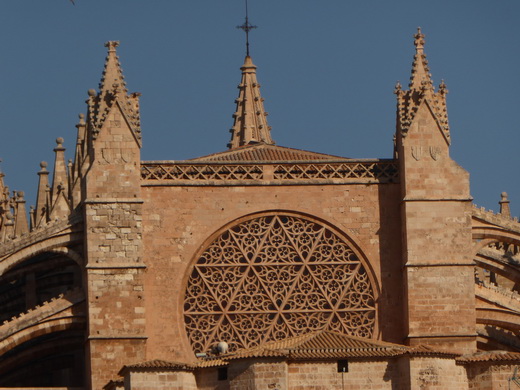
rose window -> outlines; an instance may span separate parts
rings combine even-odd
[[[366,271],[356,254],[343,239],[324,226],[312,221],[290,215],[271,215],[259,217],[239,224],[223,232],[204,251],[194,266],[188,281],[184,303],[184,316],[188,337],[195,352],[207,352],[220,341],[228,342],[230,351],[255,346],[267,341],[278,340],[318,330],[325,329],[362,337],[372,337],[375,323],[375,307],[373,290]]]

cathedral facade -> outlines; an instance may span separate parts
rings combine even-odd
[[[471,201],[468,173],[451,158],[445,84],[433,85],[424,50],[424,36],[419,29],[415,37],[415,53],[409,87],[396,86],[397,114],[393,159],[352,159],[276,145],[269,127],[254,63],[248,55],[244,60],[228,150],[184,161],[142,161],[139,94],[128,92],[116,53],[117,42],[110,42],[99,91],[89,90],[86,115],[80,115],[74,159],[67,163],[62,138],[56,139],[54,168],[41,163],[36,205],[28,210],[23,192],[10,192],[1,173],[0,177],[0,388],[136,389],[491,389],[520,387],[517,368],[520,363],[520,286],[520,222],[510,216],[508,196],[502,193],[499,213],[477,208]]]

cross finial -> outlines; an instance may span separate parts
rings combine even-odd
[[[245,18],[245,22],[241,25],[236,27],[238,28],[236,29],[241,29],[245,32],[246,36],[246,56],[249,56],[249,41],[248,36],[249,38],[249,31],[258,27],[250,24],[248,18],[248,4],[247,0],[245,0],[246,14]]]

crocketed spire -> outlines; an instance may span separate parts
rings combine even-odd
[[[99,94],[94,90],[89,90],[89,100],[87,101],[89,109],[89,113],[88,118],[90,122],[93,138],[96,139],[97,135],[101,129],[110,109],[117,100],[124,116],[140,146],[141,143],[141,134],[139,108],[138,98],[141,94],[137,93],[128,94],[122,71],[116,51],[119,44],[117,41],[110,41],[104,44],[108,49],[103,75],[99,87]]]
[[[237,105],[236,111],[233,115],[234,119],[233,127],[230,129],[231,139],[228,145],[230,149],[254,143],[274,144],[270,134],[271,127],[267,124],[267,112],[265,112],[263,104],[264,99],[260,96],[260,85],[257,81],[256,74],[256,66],[254,65],[250,56],[246,56],[244,64],[241,68],[242,72],[242,77],[241,82],[238,87],[240,91],[238,97],[235,101]]]
[[[450,144],[450,133],[447,114],[446,100],[446,96],[448,92],[446,84],[442,81],[437,92],[435,92],[424,49],[425,39],[419,27],[417,32],[414,36],[415,53],[408,91],[403,91],[401,86],[398,82],[394,91],[397,96],[397,113],[398,131],[405,137],[420,105],[424,102],[428,104],[448,144]]]
[[[102,78],[100,84],[99,83],[100,94],[105,95],[114,91],[127,93],[126,85],[119,60],[115,49],[119,46],[119,41],[109,41],[104,44],[108,49],[108,51]]]
[[[417,32],[414,36],[414,43],[416,50],[412,67],[412,73],[410,79],[409,88],[415,90],[420,90],[429,89],[433,90],[433,85],[429,71],[428,62],[424,53],[424,43],[425,45],[424,36],[419,27]]]

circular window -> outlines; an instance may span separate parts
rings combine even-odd
[[[362,337],[372,337],[375,321],[375,307],[374,296],[367,272],[357,256],[345,241],[329,229],[313,221],[289,215],[269,215],[246,221],[224,231],[205,249],[195,265],[188,281],[184,303],[184,317],[188,336],[195,353],[207,352],[220,341],[228,342],[230,351],[255,346],[267,341],[278,340],[318,330],[325,329]]]

